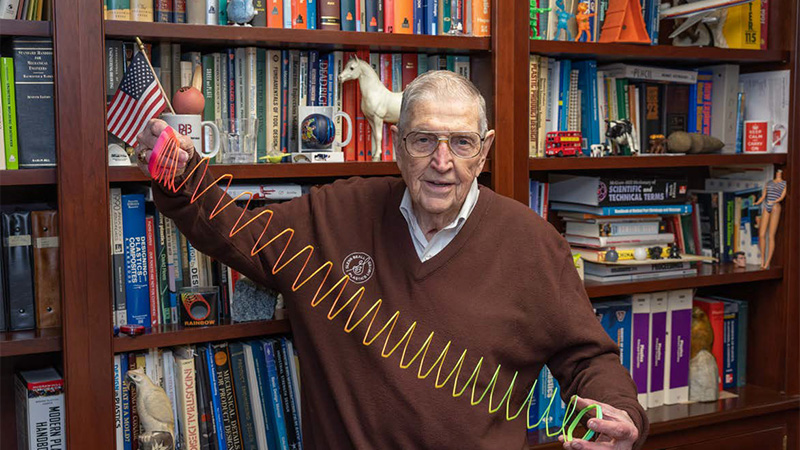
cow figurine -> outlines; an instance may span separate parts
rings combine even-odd
[[[606,132],[606,137],[616,144],[618,151],[614,154],[619,154],[622,145],[628,145],[631,150],[631,155],[637,156],[639,153],[638,142],[635,136],[635,131],[630,121],[626,119],[621,120],[606,120],[607,127]]]

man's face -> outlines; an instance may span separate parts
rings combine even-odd
[[[396,126],[391,127],[397,163],[411,195],[416,215],[442,216],[454,219],[464,202],[472,182],[482,171],[488,153],[493,142],[494,131],[490,130],[486,134],[482,150],[477,156],[467,159],[457,157],[451,152],[446,141],[440,141],[435,151],[430,156],[418,158],[410,156],[405,150],[402,140],[406,134],[416,131],[433,131],[448,132],[465,131],[480,132],[478,126],[479,115],[477,103],[463,100],[443,99],[435,101],[420,101],[410,113],[411,118],[401,136]],[[417,217],[422,221],[428,218]]]

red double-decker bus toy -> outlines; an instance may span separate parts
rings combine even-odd
[[[577,156],[581,154],[582,148],[582,135],[580,131],[557,131],[546,133],[546,141],[545,156]]]

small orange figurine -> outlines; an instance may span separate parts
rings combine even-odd
[[[588,3],[582,2],[577,5],[577,11],[575,16],[577,27],[577,35],[575,41],[578,42],[585,33],[586,38],[586,42],[590,42],[593,40],[590,32],[590,18],[595,16],[597,13],[586,13],[589,7]]]

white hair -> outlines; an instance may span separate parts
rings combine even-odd
[[[463,76],[447,70],[437,70],[424,73],[413,80],[404,90],[399,119],[397,124],[398,130],[404,130],[409,120],[410,113],[420,101],[442,101],[448,99],[458,99],[476,102],[479,110],[478,128],[481,135],[485,135],[488,129],[485,99],[472,82]]]

